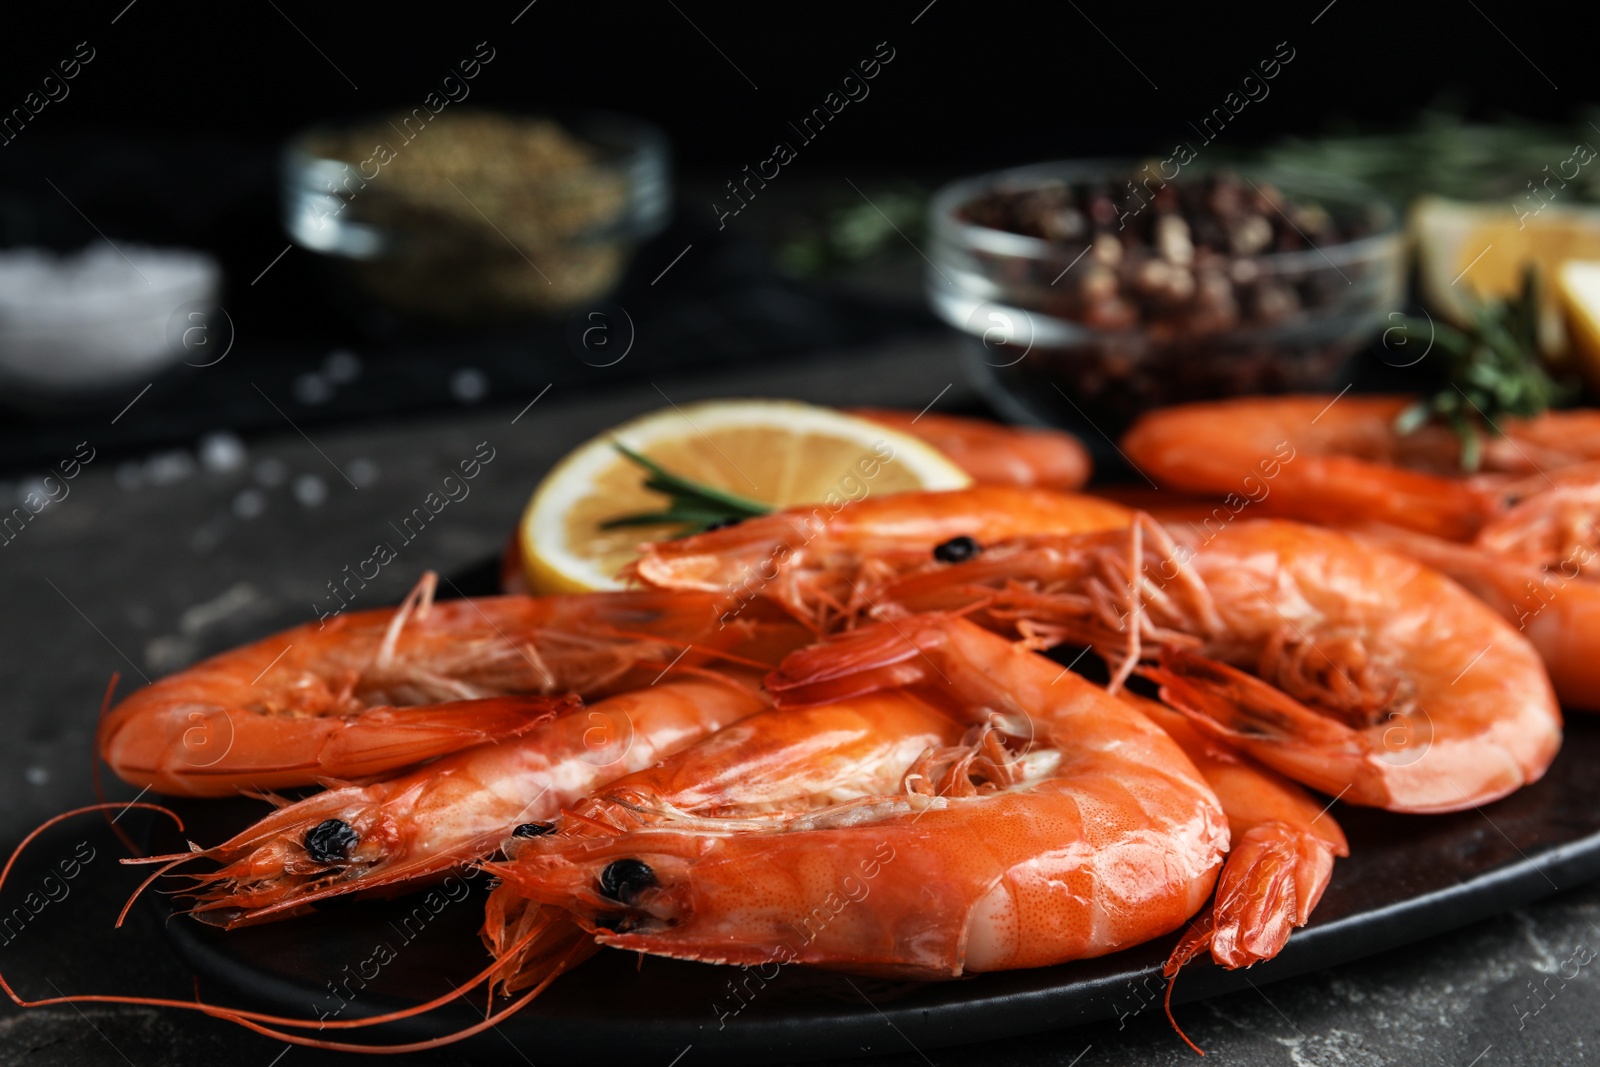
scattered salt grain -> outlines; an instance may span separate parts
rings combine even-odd
[[[292,491],[297,501],[307,508],[319,507],[325,500],[328,493],[327,486],[323,479],[314,474],[306,473],[296,476],[292,484]]]
[[[250,520],[262,514],[266,508],[267,500],[265,493],[255,488],[246,488],[238,493],[234,498],[232,504],[232,510],[235,516],[243,520]]]
[[[342,349],[333,351],[325,358],[322,368],[323,375],[336,385],[348,384],[358,379],[362,371],[362,363],[359,357],[351,352]]]
[[[187,451],[173,450],[152,455],[145,461],[144,476],[152,485],[165,485],[174,483],[185,479],[194,473],[196,466],[194,459]]]
[[[235,471],[243,467],[247,457],[245,446],[237,436],[225,431],[221,431],[204,435],[199,442],[198,449],[201,466],[209,471],[221,473]]]
[[[472,404],[483,400],[488,391],[488,380],[484,373],[474,368],[461,368],[452,374],[449,385],[452,396],[462,404]]]
[[[268,488],[274,488],[282,484],[286,480],[288,472],[285,464],[278,458],[269,456],[257,461],[254,467],[254,477],[259,484]]]
[[[334,387],[326,377],[315,373],[305,373],[296,377],[293,386],[293,391],[296,401],[305,406],[316,406],[325,403],[333,397]]]
[[[359,488],[366,488],[376,481],[378,474],[378,468],[375,462],[365,457],[353,459],[347,466],[347,473],[351,481]]]

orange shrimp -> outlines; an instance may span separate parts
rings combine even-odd
[[[973,618],[1001,631],[1013,630],[1040,646],[1068,640],[1095,646],[1113,665],[1118,684],[1141,662],[1160,661],[1143,671],[1163,683],[1163,697],[1191,716],[1199,729],[1300,782],[1353,803],[1411,812],[1449,811],[1489,802],[1541,777],[1560,745],[1562,720],[1546,673],[1531,645],[1492,611],[1433,569],[1358,542],[1347,534],[1280,520],[1238,520],[1200,543],[1172,543],[1146,518],[1127,529],[989,545],[973,560],[940,568],[936,563],[876,590],[880,612],[971,606]]]
[[[1179,712],[1121,689],[1118,693],[1173,737],[1217,793],[1230,824],[1234,846],[1224,870],[1215,916],[1184,941],[1184,961],[1209,945],[1213,929],[1221,932],[1214,958],[1225,966],[1239,967],[1277,954],[1293,926],[1304,924],[1331,876],[1333,857],[1348,854],[1342,832],[1322,808],[1293,783],[1235,751],[1201,735]],[[1068,641],[1095,645],[1115,661],[1129,613],[1118,590],[1128,585],[1127,550],[1131,530],[1072,536],[1019,538],[984,550],[972,561],[948,567],[928,560],[921,573],[908,574],[877,592],[886,613],[967,608],[972,619],[1002,632],[1018,629],[1037,648]],[[1187,620],[1220,620],[1202,583],[1181,571],[1162,593],[1146,583],[1142,594],[1161,604],[1138,617],[1144,638],[1157,648],[1164,644],[1196,649],[1200,641],[1181,627],[1199,628]],[[1170,556],[1178,546],[1151,526],[1153,552]],[[1137,647],[1113,675],[1120,680],[1132,672],[1139,655]],[[1241,936],[1241,909],[1255,907],[1248,938]]]
[[[1592,573],[1595,550],[1582,543],[1569,547],[1559,557],[1497,551],[1484,547],[1482,536],[1476,544],[1460,544],[1397,528],[1373,524],[1358,528],[1355,535],[1385,549],[1411,557],[1451,577],[1512,624],[1532,643],[1546,666],[1557,697],[1565,708],[1600,711],[1600,583]]]
[[[1288,396],[1252,397],[1177,406],[1145,414],[1126,434],[1121,445],[1133,463],[1166,486],[1197,492],[1241,494],[1257,499],[1266,513],[1337,525],[1361,521],[1380,522],[1454,540],[1470,540],[1517,495],[1528,476],[1600,460],[1600,410],[1550,412],[1533,419],[1505,419],[1496,425],[1504,433],[1484,436],[1482,474],[1466,478],[1461,471],[1461,441],[1451,429],[1431,424],[1405,436],[1394,430],[1395,420],[1415,399],[1396,396]]]
[[[1193,563],[1223,619],[1223,631],[1208,640],[1207,651],[1219,660],[1248,665],[1279,688],[1175,649],[1155,673],[1167,697],[1209,735],[1232,744],[1298,781],[1350,802],[1408,812],[1442,812],[1482,805],[1541,778],[1561,744],[1561,716],[1547,675],[1533,647],[1494,613],[1438,572],[1397,555],[1375,551],[1341,533],[1284,521],[1262,520],[1233,524],[1198,551]]]
[[[203,851],[143,860],[173,866],[203,857],[223,864],[217,871],[191,876],[199,888],[185,891],[199,900],[190,910],[204,921],[228,928],[303,914],[315,903],[348,894],[406,892],[418,883],[489,855],[512,833],[546,833],[558,813],[605,783],[646,766],[768,705],[754,685],[713,676],[662,683],[605,699],[584,709],[574,710],[519,737],[478,746],[448,755],[410,774],[372,784],[340,786],[285,806],[225,843]]]
[[[854,408],[849,413],[917,437],[941,451],[980,484],[1047,488],[1068,491],[1077,490],[1088,482],[1092,468],[1089,453],[1077,439],[1064,431],[1005,425],[982,419],[875,408]]]
[[[927,978],[1045,965],[1112,952],[1173,930],[1198,909],[1213,885],[1228,833],[1215,797],[1171,739],[1130,707],[1049,661],[957,617],[930,615],[867,627],[790,656],[768,683],[782,706],[824,703],[901,685],[978,723],[963,745],[929,751],[891,795],[869,796],[781,819],[671,820],[594,842],[582,850],[544,851],[536,841],[516,861],[495,867],[508,891],[565,908],[603,944],[680,958],[752,965],[801,963],[862,973]]]
[[[722,828],[737,826],[740,819],[770,820],[895,789],[925,752],[957,743],[963,729],[952,717],[905,692],[886,692],[816,707],[760,712],[701,741],[656,766],[621,778],[555,819],[549,831],[533,839],[506,842],[508,863],[528,853],[581,852],[606,839],[661,823]],[[508,995],[550,976],[552,959],[566,960],[573,918],[562,908],[531,901],[512,884],[498,886],[488,901],[482,938],[502,965],[496,983]]]
[[[949,492],[916,492],[864,498],[831,511],[824,506],[795,508],[683,539],[651,544],[631,569],[632,576],[650,588],[723,593],[723,620],[735,619],[752,604],[765,599],[777,603],[802,622],[822,633],[863,608],[862,591],[904,566],[923,561],[936,548],[945,556],[973,545],[1032,532],[1085,530],[1124,526],[1132,513],[1127,508],[1092,497],[1035,489],[984,486]]]
[[[1218,887],[1214,909],[1193,927],[1173,952],[1171,971],[1210,946],[1217,963],[1237,968],[1277,955],[1293,927],[1304,925],[1327,885],[1335,856],[1349,855],[1344,834],[1322,805],[1288,779],[1202,734],[1178,711],[1124,690],[1117,696],[1166,733],[1189,759],[1217,797],[1229,827],[1231,844]],[[903,664],[893,675],[880,674],[884,664],[858,665],[859,675],[839,677],[820,671],[817,682],[795,686],[790,676],[817,668],[806,661],[817,659],[826,645],[793,653],[769,682],[782,706],[813,696],[818,685],[849,690],[864,677],[905,681]],[[988,692],[963,691],[958,685],[954,694],[933,689],[937,698],[964,706],[994,707]],[[915,634],[930,616],[915,616],[890,625],[895,631],[910,630],[909,644],[924,647]],[[944,661],[936,655],[912,674],[926,682],[929,670],[942,672]]]
[[[173,794],[213,796],[307,785],[332,778],[349,779],[391,771],[476,744],[525,732],[550,712],[549,701],[505,699],[509,694],[603,694],[645,683],[696,642],[726,650],[762,630],[750,616],[733,629],[719,623],[717,598],[640,592],[531,598],[509,597],[433,602],[430,574],[399,608],[347,613],[322,624],[307,624],[201,662],[129,695],[101,723],[98,738],[100,755],[125,782]]]

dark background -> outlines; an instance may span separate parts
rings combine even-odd
[[[203,372],[175,367],[116,425],[104,424],[132,395],[125,389],[73,405],[19,404],[0,424],[0,474],[24,477],[70,453],[92,408],[103,447],[119,457],[188,444],[218,428],[248,436],[283,427],[264,393],[298,424],[373,422],[454,406],[451,376],[466,367],[482,378],[479,401],[525,402],[548,384],[598,389],[665,370],[704,369],[939,333],[920,293],[921,258],[900,242],[854,278],[798,278],[778,268],[775,250],[842,208],[899,188],[922,194],[961,174],[1048,157],[1169,153],[1203,118],[1273,53],[1294,57],[1205,151],[1219,158],[1297,134],[1396,127],[1441,104],[1471,119],[1518,115],[1574,127],[1593,92],[1593,37],[1566,6],[1531,10],[1492,0],[1409,6],[1350,0],[1289,5],[975,4],[958,0],[786,7],[690,2],[323,6],[278,0],[212,6],[117,0],[109,4],[44,6],[0,35],[0,116],[14,108],[85,41],[95,57],[10,143],[0,145],[0,244],[40,244],[70,251],[106,239],[206,249],[221,261],[236,344],[227,362]],[[640,249],[614,300],[630,312],[640,343],[625,364],[599,371],[575,356],[563,322],[462,334],[374,320],[347,306],[312,254],[287,247],[279,216],[279,147],[313,122],[416,108],[482,41],[496,54],[469,85],[468,105],[525,111],[603,108],[656,121],[671,139],[678,212],[671,227]],[[895,57],[811,144],[789,130],[885,41]],[[800,154],[726,229],[711,206],[742,167],[764,160],[782,138]],[[361,388],[312,405],[295,402],[296,383],[339,348],[358,352],[368,369]],[[649,283],[690,244],[695,248],[659,287]]]
[[[742,164],[765,155],[777,127],[813,106],[850,67],[886,39],[898,56],[872,89],[870,116],[835,128],[811,150],[807,166],[984,167],[1054,155],[1163,149],[1284,40],[1298,53],[1268,98],[1240,115],[1232,138],[1316,132],[1341,119],[1390,123],[1452,91],[1475,113],[1567,117],[1594,86],[1594,39],[1579,22],[1587,5],[1534,6],[1496,1],[1421,4],[1351,0],[1242,4],[1021,4],[939,0],[910,25],[927,0],[878,4],[637,3],[538,0],[511,26],[523,4],[329,5],[287,0],[230,5],[170,4],[138,0],[111,25],[126,1],[32,8],[25,33],[13,24],[0,44],[0,104],[9,107],[83,39],[99,51],[67,99],[39,116],[48,133],[141,134],[181,140],[201,136],[268,144],[315,119],[413,105],[480,40],[500,55],[473,85],[473,102],[500,107],[601,106],[646,117],[668,128],[689,168]],[[218,159],[211,174],[226,181],[227,160]]]

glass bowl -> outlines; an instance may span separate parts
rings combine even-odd
[[[927,295],[936,313],[968,338],[964,363],[977,388],[1007,417],[1076,430],[1093,445],[1113,439],[1142,412],[1168,404],[1242,394],[1317,391],[1343,387],[1350,358],[1402,303],[1405,249],[1397,212],[1364,187],[1305,174],[1244,169],[1234,172],[1262,225],[1304,246],[1288,232],[1293,218],[1321,220],[1349,239],[1290,250],[1214,253],[1169,238],[1151,193],[1169,185],[1186,197],[1208,197],[1210,172],[1188,166],[1168,183],[1132,161],[1077,161],[1040,164],[987,174],[948,185],[931,201]],[[1064,231],[1061,239],[1048,239],[972,222],[972,209],[996,192],[1034,194],[1086,210],[1050,216],[1041,227]],[[1239,230],[1243,247],[1261,246],[1258,236]],[[1150,243],[1121,238],[1144,229]],[[1083,190],[1096,191],[1086,207]]]
[[[218,315],[223,272],[214,257],[182,248],[155,248],[125,242],[119,248],[99,239],[76,252],[60,253],[37,247],[0,248],[0,405],[44,411],[126,404],[131,390],[151,381],[182,361],[201,368],[225,358],[232,339],[232,321]]]
[[[647,123],[610,114],[588,113],[552,118],[458,109],[423,122],[402,116],[310,128],[294,138],[283,151],[282,174],[284,225],[295,244],[324,256],[361,295],[402,319],[442,320],[456,323],[559,315],[613,290],[638,244],[665,228],[672,203],[666,136]]]

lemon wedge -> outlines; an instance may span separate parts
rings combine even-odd
[[[1540,346],[1547,355],[1560,356],[1567,351],[1567,337],[1553,279],[1563,261],[1600,259],[1600,208],[1552,202],[1532,213],[1536,202],[1523,203],[1521,216],[1507,203],[1471,203],[1432,197],[1421,199],[1412,210],[1411,227],[1418,251],[1420,289],[1425,303],[1460,326],[1471,321],[1470,293],[1482,298],[1514,296],[1520,291],[1525,264],[1538,264],[1546,284],[1540,322]]]
[[[647,474],[616,447],[619,443],[679,477],[774,508],[826,501],[831,494],[846,498],[907,491],[961,489],[971,484],[971,478],[940,452],[917,438],[829,408],[783,400],[733,399],[674,406],[646,414],[594,437],[561,460],[538,485],[520,521],[519,541],[528,583],[536,594],[622,589],[618,574],[636,557],[639,543],[680,535],[684,527],[664,524],[605,529],[608,520],[662,510],[666,498],[643,485]]]
[[[1600,391],[1600,261],[1569,261],[1561,265],[1556,278],[1556,289],[1563,310],[1569,338],[1573,366],[1579,371],[1591,391]]]

